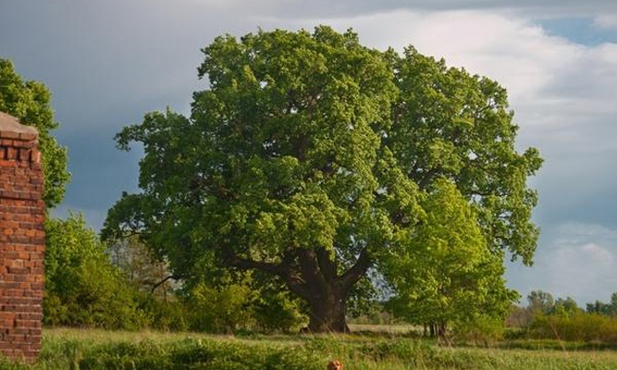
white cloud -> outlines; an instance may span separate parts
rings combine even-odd
[[[547,161],[544,170],[562,177],[553,177],[551,192],[558,195],[556,185],[563,189],[564,180],[572,181],[577,195],[599,176],[604,180],[595,184],[617,185],[615,175],[604,171],[617,155],[617,141],[611,139],[617,135],[617,125],[613,124],[617,111],[617,95],[613,92],[617,83],[617,44],[605,44],[589,47],[573,43],[564,38],[549,35],[537,24],[514,14],[481,11],[423,12],[397,11],[345,19],[332,20],[339,30],[352,26],[359,32],[362,41],[379,48],[392,46],[399,50],[411,43],[422,53],[440,58],[444,57],[449,65],[464,66],[468,71],[493,78],[507,88],[517,124],[521,126],[519,134],[520,147],[537,146]]]
[[[615,261],[615,255],[610,251],[596,244],[592,243],[588,243],[581,246],[579,250],[584,254],[591,260],[596,264],[606,265],[611,266]]]
[[[520,291],[525,295],[534,290],[544,290],[558,297],[570,296],[577,300],[580,305],[597,300],[606,301],[612,292],[617,292],[617,271],[614,267],[617,260],[617,229],[594,224],[568,222],[547,230],[547,234],[543,238],[545,244],[543,252],[539,255],[533,268],[527,268],[515,265],[508,265],[508,275],[511,286]]]
[[[599,27],[601,28],[610,29],[617,29],[617,15],[615,14],[604,14],[597,16],[594,20],[594,24]]]
[[[328,21],[340,30],[352,26],[358,31],[363,42],[382,49],[391,46],[398,50],[408,45],[414,45],[421,53],[445,59],[449,65],[465,67],[470,72],[488,76],[498,81],[509,90],[511,98],[515,103],[535,101],[539,91],[560,79],[560,74],[571,69],[576,62],[585,55],[585,49],[564,39],[546,34],[540,26],[512,13],[497,13],[482,11],[414,12],[401,10],[392,12],[349,18],[339,18]]]
[[[538,269],[546,269],[546,279],[552,291],[557,296],[571,295],[587,302],[602,298],[603,293],[614,288],[617,281],[617,272],[614,268],[614,261],[616,257],[615,251],[603,246],[591,243],[581,245],[565,246],[556,245],[547,255]],[[610,246],[614,249],[617,245],[614,244]]]

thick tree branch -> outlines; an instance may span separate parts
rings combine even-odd
[[[368,269],[372,265],[372,261],[367,248],[364,248],[360,254],[355,264],[345,273],[338,279],[343,290],[343,291],[347,291],[359,280],[364,276]]]
[[[291,291],[295,293],[302,298],[308,301],[311,297],[311,292],[307,283],[296,273],[290,271],[287,275],[283,277],[283,279]]]
[[[324,248],[318,248],[316,252],[318,265],[324,277],[327,282],[332,282],[337,278],[336,271],[336,264],[331,258],[331,254]]]
[[[166,277],[152,286],[150,293],[151,295],[154,294],[155,290],[169,280],[172,279],[177,278],[173,275],[170,275]]]
[[[250,269],[254,269],[263,271],[271,273],[281,277],[283,277],[289,272],[285,265],[277,264],[260,261],[256,261],[248,259],[241,258],[234,254],[230,254],[226,259],[226,263],[231,267],[235,267],[246,270]]]
[[[315,250],[309,249],[301,249],[299,252],[299,256],[300,268],[303,279],[307,281],[311,287],[316,288],[323,291],[328,289],[328,285],[324,276],[322,272],[319,267]]]
[[[242,269],[254,269],[270,273],[281,277],[291,291],[297,294],[304,299],[310,299],[311,293],[309,286],[299,271],[293,268],[294,261],[298,258],[299,254],[297,250],[291,249],[284,254],[282,262],[279,264],[270,263],[237,257],[233,252],[228,252],[225,261],[228,266],[235,267]]]
[[[246,270],[253,269],[270,273],[283,278],[288,272],[288,261],[284,259],[283,263],[277,264],[268,262],[258,261],[246,258],[239,257],[231,248],[226,248],[220,251],[224,263],[230,267],[234,267]]]

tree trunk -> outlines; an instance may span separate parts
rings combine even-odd
[[[330,332],[350,332],[346,322],[346,298],[347,293],[343,293],[337,292],[337,289],[331,289],[315,295],[309,300],[310,310],[310,321],[308,327],[309,332],[317,333]]]
[[[447,334],[447,324],[446,322],[442,322],[438,327],[438,337],[441,339],[445,339]]]
[[[276,275],[282,278],[290,290],[309,303],[310,311],[310,321],[307,330],[314,333],[331,332],[349,332],[345,317],[346,309],[346,301],[349,293],[354,284],[365,275],[371,264],[371,260],[366,249],[360,253],[355,263],[345,272],[338,274],[336,258],[323,248],[309,249],[299,249],[292,249],[285,255],[280,263],[276,264],[240,258],[232,254],[227,256],[227,261],[230,265],[245,269],[256,269]]]

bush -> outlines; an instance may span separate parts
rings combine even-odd
[[[604,316],[602,315],[579,312],[568,316],[558,315],[540,315],[536,316],[531,324],[529,331],[529,335],[533,338],[538,338],[553,339],[569,341],[600,342],[613,344],[617,344],[617,318]]]
[[[172,299],[165,301],[148,294],[142,294],[140,298],[139,308],[143,310],[149,324],[150,328],[165,331],[185,331],[189,329],[190,325],[190,314],[189,310],[184,303],[176,299]]]
[[[280,331],[288,333],[299,330],[301,326],[308,321],[305,316],[301,314],[300,305],[297,299],[291,298],[289,293],[285,291],[276,292],[262,291],[258,301],[255,305],[254,311],[255,319],[259,328],[263,331],[270,332]]]
[[[193,312],[191,323],[191,329],[199,331],[204,331],[216,333],[231,333],[240,328],[250,328],[253,322],[253,313],[250,307],[251,303],[254,299],[254,294],[248,285],[240,284],[231,284],[214,288],[203,283],[196,286],[191,292],[189,307],[191,307]]]
[[[470,342],[474,344],[486,344],[503,339],[505,329],[503,320],[499,318],[485,316],[481,316],[472,320],[456,323],[453,334],[454,334],[453,339],[459,341]]]
[[[99,241],[94,231],[87,226],[82,215],[70,214],[66,220],[51,218],[46,221],[46,253],[45,260],[46,287],[43,305],[44,311],[44,323],[48,325],[79,326],[121,329],[137,329],[147,324],[147,319],[137,307],[136,292],[122,278],[121,274],[111,263],[103,246]]]
[[[302,324],[308,321],[301,311],[301,301],[282,288],[279,281],[250,272],[239,272],[234,274],[224,273],[214,279],[206,276],[200,281],[187,281],[183,290],[183,301],[188,312],[189,329],[196,331],[215,333],[236,333],[240,331],[281,332],[298,331]]]

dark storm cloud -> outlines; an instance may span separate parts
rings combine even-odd
[[[298,0],[285,1],[261,0],[246,2],[235,0],[227,0],[228,6],[243,6],[249,8],[251,13],[264,16],[284,18],[288,17],[301,18],[333,18],[342,17],[347,18],[358,16],[402,10],[408,10],[416,12],[430,11],[473,10],[511,11],[536,16],[564,17],[597,14],[601,9],[605,12],[617,11],[617,3],[601,0],[589,0],[585,1],[573,0],[550,0],[546,1],[528,0],[513,1],[507,0],[410,0],[366,0],[362,1],[352,0],[335,1],[321,0],[306,1]],[[203,3],[216,4],[223,4],[224,0],[207,0]]]
[[[215,33],[224,32],[226,21],[213,13],[204,15],[188,6],[178,10],[171,6],[146,6],[144,1],[113,1],[95,2],[65,1],[43,2],[27,0],[3,3],[0,15],[0,57],[11,59],[17,70],[24,78],[42,81],[52,91],[54,111],[61,127],[56,133],[60,142],[69,148],[69,166],[72,176],[63,208],[89,209],[93,226],[100,227],[106,209],[113,204],[123,190],[135,190],[137,157],[116,150],[112,138],[123,126],[140,122],[144,112],[163,109],[167,106],[183,112],[187,112],[192,92],[206,86],[205,81],[198,81],[196,69],[202,58],[200,48],[209,43]]]

